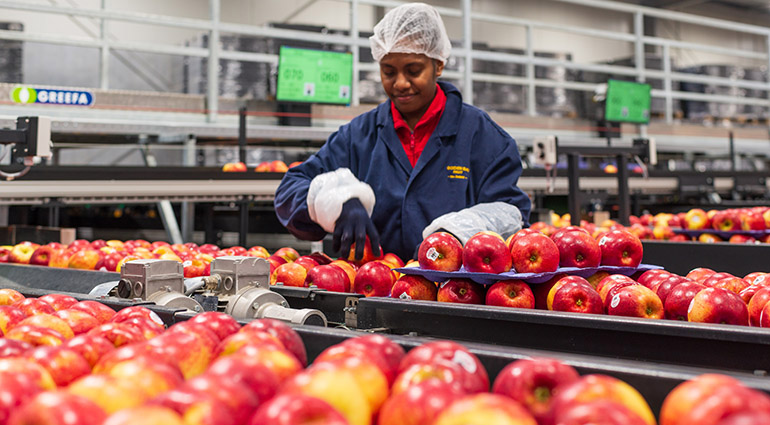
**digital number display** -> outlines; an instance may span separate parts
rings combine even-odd
[[[651,93],[651,86],[647,84],[626,81],[614,80],[609,79],[608,82],[605,109],[605,120],[611,122],[625,122],[641,124],[649,123],[650,117]]]
[[[276,98],[280,101],[318,103],[349,104],[351,97],[352,71],[352,54],[336,52],[297,48],[282,46],[279,53],[279,60]]]

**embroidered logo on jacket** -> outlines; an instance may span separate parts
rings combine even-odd
[[[453,179],[467,179],[470,171],[468,167],[462,166],[447,166],[447,171],[449,171],[448,178]]]

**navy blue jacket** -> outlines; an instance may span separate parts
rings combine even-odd
[[[516,205],[521,212],[524,223],[528,222],[531,204],[527,195],[516,186],[522,171],[521,161],[515,141],[482,110],[464,103],[458,90],[447,82],[438,82],[447,97],[445,110],[413,169],[395,130],[389,101],[355,118],[332,135],[318,152],[300,165],[288,170],[276,192],[274,204],[279,221],[295,236],[304,240],[321,240],[327,233],[310,219],[306,199],[311,180],[317,175],[343,167],[349,168],[356,177],[372,186],[376,199],[372,219],[381,236],[381,244],[385,252],[393,252],[405,260],[411,258],[422,239],[422,231],[434,219],[446,213],[457,211],[481,203],[500,201]]]

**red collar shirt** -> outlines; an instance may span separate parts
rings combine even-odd
[[[446,104],[446,96],[437,84],[436,90],[436,94],[429,107],[416,125],[413,133],[400,113],[391,101],[391,111],[393,118],[395,130],[410,162],[413,168],[415,166],[430,137],[438,124]]]

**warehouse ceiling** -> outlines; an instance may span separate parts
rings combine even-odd
[[[770,0],[618,0],[626,3],[700,15],[716,18],[721,18],[755,25],[766,26],[770,26]]]
[[[692,9],[705,4],[716,4],[746,11],[768,13],[770,13],[770,0],[681,0],[641,0],[632,2],[641,5],[676,10],[690,9],[688,11],[692,12]]]

